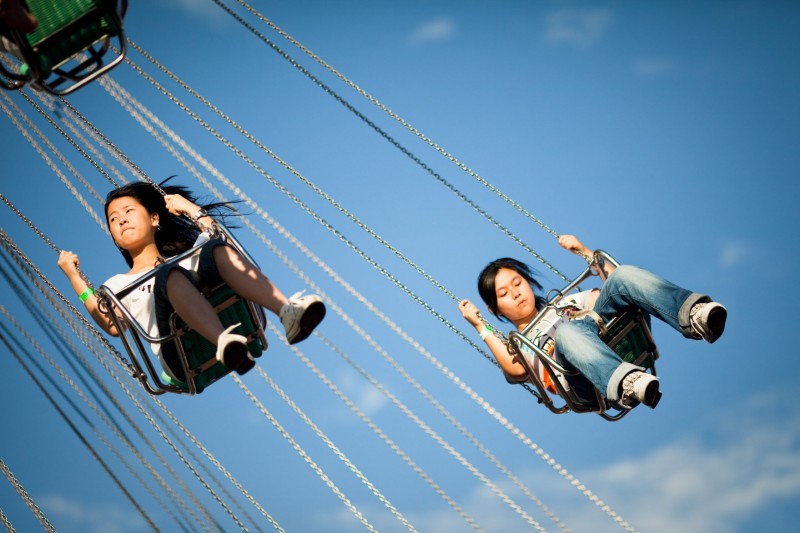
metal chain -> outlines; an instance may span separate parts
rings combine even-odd
[[[91,332],[106,348],[118,361],[122,366],[128,370],[131,376],[135,376],[136,373],[132,365],[124,359],[120,353],[102,336],[94,325],[79,311],[32,262],[20,249],[0,227],[0,237],[14,254],[24,262],[47,286],[52,292],[58,296],[61,300],[81,322],[85,328]],[[4,198],[1,193],[0,198]],[[43,237],[48,241],[47,237]]]
[[[5,528],[8,533],[16,533],[16,531],[10,521],[1,508],[0,509],[0,522]]]
[[[131,104],[135,107],[208,171],[221,181],[244,202],[335,280],[349,293],[370,307],[370,303],[341,277],[276,221],[269,216],[261,207],[235,187],[231,182],[158,118],[117,83],[108,79],[102,79],[99,83],[107,85],[106,90],[127,110],[210,191],[219,199],[223,198],[217,189],[207,180],[165,139],[144,122],[142,116],[132,110]],[[428,392],[393,359],[337,305],[324,292],[315,282],[304,273],[273,243],[247,219],[243,219],[243,223],[289,268],[312,290],[326,301],[329,306],[388,362],[449,421],[496,465],[521,490],[533,501],[564,531],[568,531],[567,526],[507,468]],[[393,326],[382,313],[376,312],[376,316]]]
[[[326,444],[333,454],[348,467],[351,471],[408,530],[414,532],[418,531],[358,468],[302,410],[266,373],[262,368],[258,366],[258,372],[280,397],[322,441]],[[311,370],[321,379],[343,400],[344,396],[315,366],[310,365]],[[309,366],[310,361],[302,355],[294,345],[288,347]],[[277,336],[281,334],[273,324],[269,323],[270,330]],[[348,406],[356,407],[351,401]]]
[[[119,438],[150,473],[162,488],[172,497],[172,501],[177,503],[186,510],[194,514],[191,508],[181,499],[137,449],[133,444],[108,417],[99,408],[97,404],[87,397],[84,393],[33,337],[21,326],[4,306],[0,303],[0,314],[4,315],[8,321],[12,323],[28,342],[50,365],[56,372],[97,416]],[[162,498],[158,497],[139,475],[113,446],[99,431],[96,427],[92,426],[96,435],[117,457],[129,471],[155,499],[170,516],[180,525],[180,522],[163,502]],[[59,329],[60,339],[67,343],[73,354],[78,354],[77,347],[68,340],[66,332],[53,321],[49,325]],[[99,376],[88,365],[84,365],[84,369],[89,372],[97,384],[102,383]],[[194,519],[203,524],[195,514]],[[195,504],[199,506],[200,502],[196,500]],[[133,424],[133,420],[128,420]],[[151,446],[155,452],[155,448]]]
[[[175,416],[172,412],[168,410],[158,397],[150,396],[149,399],[155,403],[162,411],[189,439],[222,473],[256,508],[270,523],[276,530],[283,532],[284,530],[278,523],[253,497],[219,461]],[[187,461],[174,445],[159,428],[158,430],[173,448],[173,449],[184,461],[189,466]],[[191,466],[190,468],[206,487],[209,491],[213,491]],[[223,503],[223,507],[230,512],[230,510]],[[236,519],[237,523],[242,524]]]
[[[544,531],[541,525],[536,522],[532,517],[485,475],[473,465],[445,440],[406,406],[395,396],[357,365],[337,346],[331,341],[317,332],[316,336],[325,344],[346,361],[386,397],[425,433],[429,436],[471,473],[513,510],[538,531]],[[306,358],[294,349],[297,356],[341,398],[345,397],[333,383],[329,380]]]
[[[319,477],[369,531],[376,532],[375,528],[363,515],[316,463],[269,411],[248,388],[237,375],[231,374],[234,380],[251,400],[301,457],[315,472]],[[261,371],[259,366],[255,367]]]
[[[258,18],[267,24],[274,30],[349,86],[383,111],[460,168],[492,191],[552,236],[559,237],[556,232],[516,202],[464,164],[390,109],[345,76],[272,22],[242,0],[236,0]],[[214,1],[219,4],[219,0]]]
[[[280,190],[363,258],[453,331],[496,366],[497,362],[475,343],[382,267],[373,260],[295,196],[242,152],[193,112],[178,99],[136,65],[126,59],[133,68],[190,116],[207,129],[213,135],[258,172],[268,179]],[[465,384],[451,371],[423,349],[419,343],[398,328],[399,332],[403,338],[427,357],[441,371],[492,416],[570,482],[617,522],[629,531],[635,531],[609,507],[578,481],[565,469],[558,464],[535,443]],[[172,74],[167,74],[178,83],[185,85]],[[129,41],[134,48],[139,48]]]
[[[205,508],[177,474],[172,467],[164,458],[117,400],[108,392],[110,398],[136,432],[154,453],[164,467],[189,496],[196,508],[201,510],[206,516],[208,520],[200,520],[189,507],[189,511],[198,523],[208,532],[205,522],[212,521]],[[39,291],[47,297],[53,307],[70,327],[73,332],[94,355],[98,361],[125,393],[136,402],[131,393],[114,370],[94,347],[94,343],[98,340],[85,336],[85,329],[79,329],[74,326],[76,321],[62,310],[63,304],[53,300],[51,296],[37,283]],[[104,341],[104,348],[115,356],[119,363],[125,367],[126,363],[115,349]],[[75,353],[81,360],[86,368],[90,367],[87,360],[76,349]],[[96,374],[92,373],[97,383],[102,385],[103,381]],[[142,410],[146,418],[157,428],[157,424]],[[171,493],[171,488],[166,490]],[[30,273],[25,269],[26,274]]]
[[[55,400],[40,381],[33,373],[24,361],[3,336],[0,334],[0,340],[2,340],[8,350],[11,354],[23,368],[52,406],[70,428],[76,436],[87,449],[106,473],[148,524],[154,532],[159,530],[153,521],[121,481],[111,469],[107,462],[99,455],[97,451],[90,443]]]
[[[67,188],[85,209],[97,224],[109,235],[108,230],[98,215],[90,206],[86,200],[74,186],[69,181],[60,169],[55,164],[36,141],[17,119],[15,115],[0,101],[0,106],[12,120],[19,130]],[[61,160],[65,161],[63,155],[48,141],[46,141]],[[4,93],[0,93],[6,98],[8,98]],[[19,114],[24,117],[24,115],[18,110]],[[37,128],[37,132],[42,135]],[[56,247],[55,251],[59,251]]]
[[[89,425],[97,437],[114,455],[128,471],[161,506],[179,524],[177,518],[164,504],[151,488],[131,465],[94,424],[89,423],[88,419],[78,406],[67,397],[65,391],[44,373],[44,369],[24,348],[17,338],[16,343],[28,357],[28,361],[32,362],[56,389]],[[66,375],[63,370],[50,358],[46,354],[43,348],[13,319],[8,311],[4,306],[0,305],[0,312],[9,319],[38,353],[45,358],[56,371],[88,405],[90,402],[85,396]],[[119,484],[119,479],[114,475],[109,466],[105,463],[83,435],[60,408],[59,412],[78,437],[87,447],[94,457],[107,472],[114,482]],[[120,487],[131,502],[155,532],[159,530],[126,488]],[[40,388],[45,389],[42,385],[16,353],[12,350],[12,354],[25,369]],[[0,322],[0,330],[9,333],[6,327]],[[54,401],[48,393],[43,390],[46,397],[52,402]],[[96,414],[98,412],[97,407],[93,406]]]
[[[150,76],[126,58],[130,65],[155,86],[167,97],[203,126],[213,135],[260,174],[266,178],[283,193],[361,257],[408,295],[493,364],[497,365],[496,360],[444,317],[390,273],[317,213],[293,194],[283,185],[234,145],[210,126]],[[459,301],[457,297],[450,291],[425,273],[423,275],[455,301]],[[401,255],[407,263],[411,263],[409,259]],[[423,271],[414,265],[419,272]],[[528,391],[532,393],[529,387]]]
[[[12,109],[15,113],[11,113],[3,107],[6,112],[12,119],[23,134],[33,144],[28,133],[23,130],[14,119],[17,116],[21,117],[30,131],[33,131],[58,158],[61,162],[81,183],[84,187],[90,191],[97,201],[102,202],[102,198],[94,190],[80,173],[75,168],[52,143],[19,107],[13,101],[10,97],[3,93],[6,102]],[[44,100],[43,96],[39,95],[40,100]],[[41,155],[42,153],[39,148],[35,146]]]
[[[112,354],[122,366],[128,369],[133,376],[135,373],[131,365],[123,359],[121,355],[96,329],[55,287],[29,260],[0,228],[0,237],[19,257],[23,259],[30,269],[37,274],[53,293],[57,294],[61,300],[82,323],[84,327],[93,333],[96,339],[100,341],[108,352]],[[158,424],[120,379],[113,372],[109,372],[120,387],[128,396],[142,414],[208,491],[228,513],[236,523],[245,529],[241,522],[203,478],[166,435]],[[184,432],[191,435],[157,399],[153,399]],[[205,450],[200,443],[191,437],[197,446],[201,448],[221,470],[225,468]],[[242,492],[258,507],[266,517],[272,521],[271,517],[244,491]],[[102,358],[98,357],[101,364],[108,370],[108,366]],[[232,477],[228,474],[229,479],[233,481]],[[241,485],[234,483],[241,489]]]
[[[64,130],[27,95],[25,91],[20,91],[20,93],[29,103],[33,107],[85,158],[99,173],[116,186],[116,184],[111,176],[78,145]],[[62,102],[66,102],[62,97]]]
[[[101,144],[99,137],[87,126],[81,121],[71,112],[62,114],[60,108],[57,108],[54,102],[60,102],[48,98],[38,92],[34,93],[39,97],[40,102],[48,109],[50,113],[56,113],[68,130],[72,133],[72,137],[78,140],[94,157],[99,163],[102,168],[108,169],[116,176],[116,180],[122,183],[128,183],[130,180],[99,151],[95,145]],[[134,173],[133,169],[115,152],[107,150],[112,156],[132,173]],[[90,137],[91,141],[85,137]]]
[[[60,97],[63,104],[72,112],[74,116],[82,122],[109,148],[120,157],[122,161],[145,181],[151,185],[163,196],[166,192],[155,182],[119,148],[70,103],[62,97]],[[110,179],[115,187],[119,187],[109,176],[108,179]],[[85,157],[90,158],[86,154]]]
[[[566,276],[560,272],[551,264],[512,232],[453,185],[436,172],[400,143],[354,107],[285,52],[229,8],[218,0],[214,0],[214,2],[295,67],[322,89],[350,111],[366,124],[432,176],[486,219],[549,269],[566,281]],[[237,0],[243,6],[262,20],[290,39],[268,20],[244,2]]]
[[[46,531],[56,533],[56,530],[35,502],[26,491],[21,483],[17,479],[2,459],[0,457],[0,469],[29,508],[35,515]]]

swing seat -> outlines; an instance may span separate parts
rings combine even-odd
[[[553,307],[563,296],[568,294],[592,276],[598,276],[593,267],[599,265],[606,261],[618,268],[619,263],[603,250],[597,250],[593,262],[583,272],[549,300],[547,305],[523,331],[510,331],[509,336],[509,349],[519,352],[523,346],[541,363],[550,376],[555,376],[553,383],[564,403],[560,405],[555,404],[539,375],[525,357],[521,356],[516,358],[525,368],[530,382],[535,386],[534,395],[554,413],[561,414],[571,411],[578,413],[593,412],[610,421],[617,421],[631,411],[607,399],[602,392],[593,387],[595,397],[585,398],[578,395],[569,384],[569,377],[581,375],[563,367],[526,336],[544,316],[548,309]],[[649,317],[639,310],[631,310],[616,316],[601,326],[600,338],[621,357],[623,361],[643,367],[655,376],[655,362],[659,356],[657,348],[650,332]],[[602,278],[605,282],[605,273]]]
[[[131,314],[122,302],[123,298],[144,283],[152,279],[158,269],[154,269],[134,281],[129,285],[116,293],[103,285],[97,292],[98,296],[110,311],[110,316],[120,334],[120,338],[136,371],[137,377],[147,392],[156,395],[168,392],[194,395],[200,393],[210,385],[232,372],[216,359],[216,346],[191,329],[174,311],[169,319],[170,331],[158,337],[150,336]],[[203,294],[215,309],[220,320],[226,328],[235,324],[242,324],[233,331],[246,337],[248,350],[254,358],[259,358],[268,345],[264,332],[266,318],[263,309],[238,295],[225,283],[205,290]],[[160,344],[173,343],[186,381],[180,381],[161,369],[161,364],[151,350],[149,344]],[[217,224],[221,237],[255,265],[253,260],[225,228]],[[175,264],[200,252],[201,246],[197,246],[168,260],[163,265]]]
[[[0,74],[4,76],[3,84],[6,89],[17,89],[29,82],[50,93],[59,96],[67,95],[109,71],[124,59],[125,51],[122,18],[127,8],[127,0],[27,0],[28,9],[38,20],[38,27],[28,35],[13,31],[6,32],[16,47],[15,53],[21,61],[16,72],[11,71],[0,61]],[[111,50],[111,40],[116,39],[118,54]]]

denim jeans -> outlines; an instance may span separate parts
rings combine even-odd
[[[593,308],[605,322],[628,309],[640,309],[647,315],[658,318],[688,338],[694,338],[691,333],[689,312],[695,303],[711,301],[708,296],[691,292],[647,271],[634,266],[622,265],[612,272],[604,284]],[[642,368],[625,362],[599,338],[599,327],[590,317],[563,323],[556,331],[556,357],[567,369],[576,370],[588,378],[595,387],[611,401],[618,400],[621,395],[620,386],[623,379],[628,373]]]

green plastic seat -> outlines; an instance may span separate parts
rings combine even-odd
[[[123,60],[125,51],[123,32],[122,15],[127,7],[127,0],[28,0],[27,4],[30,12],[38,19],[38,27],[30,34],[9,33],[18,48],[16,53],[21,61],[18,73],[13,73],[2,67],[2,72],[12,83],[6,83],[6,88],[17,88],[19,83],[30,82],[53,94],[60,95],[68,94],[105,73]],[[115,55],[110,48],[112,38],[116,39],[119,50]]]
[[[208,386],[232,371],[216,360],[216,346],[187,326],[174,312],[170,320],[172,328],[176,335],[174,341],[182,361],[187,379],[193,382],[194,393],[200,393]],[[260,357],[266,347],[256,310],[251,303],[243,300],[227,285],[222,285],[207,296],[210,303],[217,310],[220,320],[226,328],[234,324],[242,325],[233,331],[248,338],[248,350],[254,358]],[[168,377],[170,383],[177,386],[187,392],[191,392],[191,385]]]
[[[153,337],[148,334],[122,302],[125,297],[155,276],[156,269],[143,275],[116,293],[104,286],[100,287],[96,293],[102,305],[117,311],[108,313],[117,330],[121,332],[120,339],[126,349],[138,379],[147,392],[156,395],[168,392],[176,393],[197,394],[232,371],[216,360],[216,346],[191,329],[175,312],[170,318],[170,332],[159,332],[159,337]],[[235,324],[241,325],[233,331],[247,338],[248,352],[256,359],[267,349],[267,340],[264,333],[266,318],[262,308],[240,297],[228,285],[222,284],[202,292],[214,309],[225,328]],[[179,381],[162,370],[161,364],[153,353],[150,344],[163,344],[173,343],[177,350],[179,362],[186,381]],[[253,260],[224,226],[217,224],[217,237],[223,239],[252,263],[257,264]],[[168,264],[177,263],[200,252],[202,244],[168,260]]]

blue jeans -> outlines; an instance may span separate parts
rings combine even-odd
[[[604,284],[593,309],[605,321],[629,309],[639,309],[648,315],[658,318],[688,338],[694,338],[691,332],[689,312],[694,304],[711,301],[708,296],[684,289],[654,274],[634,266],[622,265],[612,272]],[[631,371],[644,369],[624,361],[600,339],[598,325],[590,318],[570,321],[560,325],[556,331],[556,359],[567,368],[581,373],[602,393],[611,401],[618,400],[621,395],[620,386],[623,379]]]

